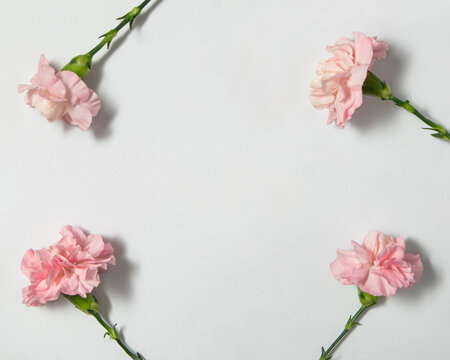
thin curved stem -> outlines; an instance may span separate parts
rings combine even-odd
[[[422,114],[413,106],[412,106],[408,100],[403,101],[391,94],[388,99],[394,102],[398,106],[404,109],[413,114],[429,126],[430,127],[425,129],[436,131],[436,133],[430,134],[436,138],[440,138],[444,140],[450,141],[450,134],[447,129],[429,119]]]
[[[359,323],[357,323],[358,318],[370,307],[368,306],[362,305],[358,311],[356,312],[354,316],[350,316],[350,317],[346,324],[344,329],[341,333],[335,340],[328,348],[326,351],[322,346],[322,352],[321,356],[319,360],[327,360],[331,359],[331,355],[330,355],[334,349],[341,341],[351,330],[355,325],[359,325]]]
[[[448,141],[450,141],[450,134],[446,128],[434,122],[423,115],[413,106],[412,106],[408,100],[404,101],[394,96],[388,84],[370,71],[368,71],[367,76],[363,84],[362,89],[364,95],[373,96],[381,99],[382,100],[389,100],[394,102],[398,106],[413,114],[429,126],[429,127],[423,129],[435,131],[431,135],[434,137]]]
[[[112,339],[118,343],[118,344],[125,352],[129,357],[135,360],[141,360],[143,359],[141,355],[139,353],[135,353],[131,351],[119,337],[115,327],[111,327],[101,316],[98,312],[95,311],[91,313],[97,320],[101,325],[107,332],[105,335],[109,335]]]
[[[123,349],[128,356],[134,360],[144,360],[143,356],[137,352],[137,353],[132,352],[119,337],[116,327],[117,324],[112,327],[103,319],[99,312],[100,306],[96,298],[92,293],[88,293],[85,297],[78,295],[73,295],[61,294],[78,309],[84,313],[93,316],[107,332],[106,332],[105,336],[108,335],[112,339],[117,342],[119,346]]]
[[[117,34],[125,25],[129,23],[131,29],[134,21],[141,12],[142,10],[151,0],[145,0],[139,5],[135,7],[129,12],[125,15],[116,20],[122,20],[115,28],[100,36],[100,37],[104,37],[103,38],[98,45],[85,54],[91,58],[100,50],[106,45],[108,49],[112,41]]]

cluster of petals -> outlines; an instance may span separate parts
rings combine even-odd
[[[367,76],[367,72],[371,69],[375,61],[384,58],[388,49],[387,43],[383,41],[377,41],[376,37],[369,37],[362,33],[358,32],[353,32],[354,39],[342,38],[333,46],[328,46],[327,49],[333,56],[320,63],[316,71],[317,75],[310,85],[310,100],[313,106],[317,109],[329,109],[329,114],[328,123],[334,122],[342,128],[345,124],[352,116],[357,108],[361,105],[363,100],[362,86]]]
[[[64,226],[60,232],[62,238],[50,247],[37,250],[29,249],[25,254],[21,263],[21,270],[30,279],[30,285],[24,288],[22,292],[24,304],[28,306],[39,306],[58,298],[61,293],[69,295],[79,295],[84,297],[100,284],[99,271],[106,270],[108,265],[115,265],[115,259],[111,244],[103,241],[101,235],[97,234],[86,236],[80,228],[68,226]]]
[[[71,71],[63,71],[57,72],[49,63],[45,56],[41,55],[38,66],[38,71],[31,80],[31,85],[19,85],[17,90],[21,93],[26,91],[25,98],[25,103],[38,110],[51,122],[57,119],[61,119],[70,124],[78,126],[81,130],[87,130],[90,126],[92,122],[92,118],[98,114],[101,105],[100,100],[95,92],[87,87],[78,75]]]
[[[366,235],[362,245],[352,241],[354,250],[337,250],[337,257],[335,261],[331,263],[330,268],[332,273],[336,279],[345,285],[353,284],[358,286],[361,290],[375,296],[384,296],[388,297],[394,294],[398,288],[409,288],[419,280],[422,274],[423,266],[419,255],[405,254],[405,243],[402,237],[393,238],[378,231],[372,231]]]

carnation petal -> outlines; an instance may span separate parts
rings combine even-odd
[[[363,291],[375,296],[384,296],[388,297],[394,295],[397,289],[396,287],[390,285],[387,279],[379,274],[375,273],[371,270],[368,274],[367,278],[363,281],[356,285]]]
[[[359,259],[355,256],[355,252],[353,251],[338,249],[337,252],[337,259],[330,264],[330,269],[334,277],[343,284],[348,285],[352,283],[351,281],[353,273],[353,269],[360,263]]]
[[[335,278],[340,282],[345,285],[349,285],[352,283],[347,279],[349,278],[351,274],[351,270],[338,260],[334,260],[330,265],[330,270]]]
[[[373,268],[372,271],[373,274],[384,278],[388,281],[389,285],[396,288],[400,288],[408,286],[411,276],[411,270],[410,266],[403,266],[403,264],[400,264],[396,266],[391,266],[387,268]]]
[[[363,241],[363,246],[371,252],[374,256],[378,253],[379,247],[379,236],[382,235],[379,231],[370,231],[365,237]]]
[[[333,103],[334,99],[334,96],[329,95],[319,96],[314,95],[310,95],[310,100],[313,106],[318,109],[327,108],[328,108],[329,105]]]
[[[397,246],[398,246],[405,251],[405,239],[401,236],[396,237],[398,238],[393,239],[393,240]]]
[[[25,253],[21,262],[21,270],[29,279],[31,274],[31,270],[33,267],[33,263],[36,257],[36,253],[33,249],[29,249]]]
[[[37,86],[33,85],[19,84],[17,88],[18,93],[21,93],[25,91],[31,89],[33,89]]]
[[[92,90],[90,90],[88,99],[86,99],[86,100],[83,104],[90,112],[93,118],[95,116],[99,113],[101,106],[101,102],[99,98],[96,93]]]
[[[404,255],[404,249],[400,246],[395,243],[391,243],[391,244],[381,248],[376,257],[377,260],[380,265],[382,265],[387,262],[391,260],[399,260],[403,259]]]
[[[55,69],[48,65],[41,65],[38,67],[37,78],[38,84],[40,89],[45,89],[45,93],[46,93],[49,99],[62,100],[66,100],[66,88],[61,80],[57,77]]]
[[[49,301],[57,299],[60,293],[84,296],[100,284],[99,270],[106,270],[108,265],[112,265],[116,262],[113,253],[113,249],[110,243],[104,243],[101,235],[91,235],[87,237],[79,227],[64,226],[61,231],[61,239],[55,244],[46,249],[34,250],[30,249],[25,254],[21,263],[22,272],[30,279],[30,285],[23,289],[23,302],[28,306],[39,306]]]
[[[368,66],[366,65],[357,65],[352,68],[351,74],[348,81],[348,86],[357,88],[362,87],[367,76]]]
[[[63,83],[67,89],[67,97],[69,101],[73,106],[78,103],[84,102],[89,98],[89,94],[90,90],[84,82],[78,75],[71,71],[60,71],[56,75]]]
[[[373,59],[371,65],[371,67],[376,60],[384,59],[389,48],[387,42],[383,41],[378,41],[374,36],[372,39],[371,37],[373,49]]]
[[[360,32],[353,32],[354,39],[344,38],[339,39],[335,45],[326,47],[333,57],[321,62],[316,70],[317,76],[311,83],[310,88],[310,100],[313,106],[317,109],[328,109],[329,113],[328,119],[328,123],[335,122],[339,127],[343,128],[348,120],[352,117],[356,109],[360,107],[363,101],[362,86],[367,76],[367,72],[371,67],[375,60],[383,58],[386,54],[387,48],[387,44],[376,40],[376,38],[371,38]]]
[[[407,254],[406,253],[403,259],[403,260],[409,264],[414,275],[414,278],[406,288],[408,288],[419,281],[421,279],[423,271],[423,265],[419,255]]]
[[[366,248],[353,241],[352,242],[352,243],[354,250],[356,256],[360,262],[366,263],[371,262],[372,259],[371,254]]]
[[[83,131],[87,130],[90,126],[92,122],[92,117],[91,113],[89,109],[80,105],[76,105],[78,106],[68,108],[67,113],[63,116],[63,120],[70,124],[78,126]]]
[[[60,234],[64,236],[68,236],[73,237],[76,241],[84,246],[87,242],[87,238],[84,232],[78,227],[74,227],[67,225],[61,229]]]
[[[371,39],[364,34],[359,32],[354,32],[355,46],[355,64],[363,64],[368,66],[371,64],[373,56],[373,50],[372,43]]]
[[[375,296],[390,296],[394,294],[398,288],[408,288],[419,280],[423,270],[423,266],[419,255],[405,254],[404,249],[405,249],[403,236],[395,239],[378,231],[371,231],[364,238],[363,245],[353,242],[354,251],[350,251],[338,250],[336,260],[331,264],[330,268],[333,275],[337,280],[344,284],[355,284],[363,291]]]
[[[89,253],[94,257],[96,257],[100,255],[104,248],[104,242],[101,235],[97,234],[92,234],[94,235],[89,235],[87,238],[87,244],[84,250]]]
[[[38,66],[45,65],[49,65],[49,61],[47,59],[44,54],[41,54],[38,62]]]
[[[92,121],[92,117],[97,115],[100,109],[101,103],[96,93],[88,88],[86,84],[73,71],[65,71],[57,72],[49,63],[45,56],[41,55],[38,66],[38,70],[31,80],[31,85],[20,84],[17,89],[19,93],[26,92],[25,97],[25,103],[38,110],[51,122],[59,118],[63,119],[68,123],[78,126],[83,130],[88,129]]]

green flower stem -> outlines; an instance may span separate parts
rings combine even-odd
[[[120,338],[116,329],[116,324],[112,327],[103,319],[99,312],[100,307],[98,302],[94,295],[89,293],[85,298],[78,295],[73,296],[64,294],[62,295],[78,309],[86,314],[93,316],[101,325],[106,331],[105,336],[108,335],[112,339],[118,343],[118,344],[132,360],[144,360],[143,356],[139,353],[135,353],[130,350]]]
[[[450,134],[446,128],[432,121],[419,112],[414,106],[412,106],[408,100],[404,101],[394,96],[391,92],[390,88],[387,83],[379,78],[370,71],[368,71],[367,76],[362,88],[363,90],[363,94],[380,98],[382,100],[389,100],[393,101],[396,105],[404,109],[413,114],[429,126],[430,127],[424,129],[436,131],[430,135],[445,140],[450,141]]]
[[[430,135],[445,140],[450,141],[450,134],[447,129],[440,125],[434,122],[427,118],[422,114],[414,107],[407,101],[403,101],[392,95],[389,98],[389,100],[393,101],[396,105],[408,111],[416,116],[430,127],[424,129],[436,131],[437,132]]]
[[[103,37],[102,41],[85,55],[89,56],[91,58],[101,49],[106,45],[108,49],[112,41],[117,34],[126,24],[130,23],[130,30],[132,27],[133,23],[142,10],[151,0],[145,0],[139,5],[135,7],[129,12],[125,15],[116,20],[123,20],[115,28],[100,36]]]
[[[356,312],[354,316],[350,316],[344,329],[341,333],[336,339],[329,347],[326,351],[322,346],[322,352],[321,356],[319,360],[327,360],[331,359],[332,356],[330,354],[333,350],[341,341],[351,330],[355,325],[359,325],[358,321],[357,323],[358,318],[372,305],[366,306],[367,305],[362,305],[358,311]]]
[[[118,344],[125,352],[128,356],[134,360],[140,360],[144,358],[138,353],[133,353],[123,342],[119,337],[114,325],[112,328],[108,323],[107,324],[98,312],[93,312],[92,314],[107,332],[104,336],[108,335],[112,338],[111,339],[115,340]]]
[[[378,297],[367,293],[357,288],[359,301],[361,304],[361,306],[354,316],[350,316],[346,324],[344,329],[341,333],[326,351],[322,346],[322,351],[321,356],[319,360],[330,360],[332,357],[331,353],[334,349],[341,341],[352,329],[356,325],[360,325],[357,321],[360,316],[370,307],[378,303],[379,299]]]
[[[91,68],[93,56],[106,45],[108,49],[111,43],[118,33],[125,25],[129,23],[131,29],[134,21],[138,16],[142,10],[151,0],[145,0],[139,5],[135,7],[129,12],[125,15],[116,20],[122,20],[117,27],[100,36],[100,38],[103,38],[98,45],[88,52],[88,53],[76,56],[70,60],[70,62],[61,69],[64,71],[71,71],[78,75],[83,80]]]

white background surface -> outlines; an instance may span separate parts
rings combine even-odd
[[[44,52],[54,66],[62,67],[74,56],[95,46],[98,36],[116,25],[114,19],[138,4],[134,1],[0,1],[2,47],[0,61],[0,167],[1,289],[0,306],[0,351],[2,359],[126,359],[119,346],[103,337],[101,326],[62,299],[37,309],[21,305],[21,288],[28,285],[18,266],[26,249],[45,247],[58,240],[60,227],[65,224],[80,226],[92,233],[101,233],[115,245],[118,264],[102,276],[102,284],[95,292],[109,321],[118,323],[128,344],[151,360],[319,359],[321,345],[328,346],[359,306],[354,288],[340,285],[327,269],[338,248],[349,248],[351,240],[360,241],[370,229],[407,237],[407,252],[420,253],[425,267],[422,281],[410,290],[402,291],[364,316],[361,326],[339,347],[333,360],[441,358],[449,333],[449,275],[450,145],[430,137],[416,118],[391,104],[367,98],[344,131],[326,124],[327,113],[314,110],[309,103],[307,89],[318,62],[328,56],[324,47],[356,29],[389,42],[388,58],[375,64],[374,73],[388,81],[396,96],[412,100],[429,116],[450,127],[448,106],[450,5],[447,1],[280,1],[164,0],[144,12],[131,33],[121,34],[109,51],[101,51],[85,81],[102,97],[103,109],[87,133],[59,122],[49,124],[38,112],[25,106],[15,86],[28,81],[36,72],[39,55]]]

